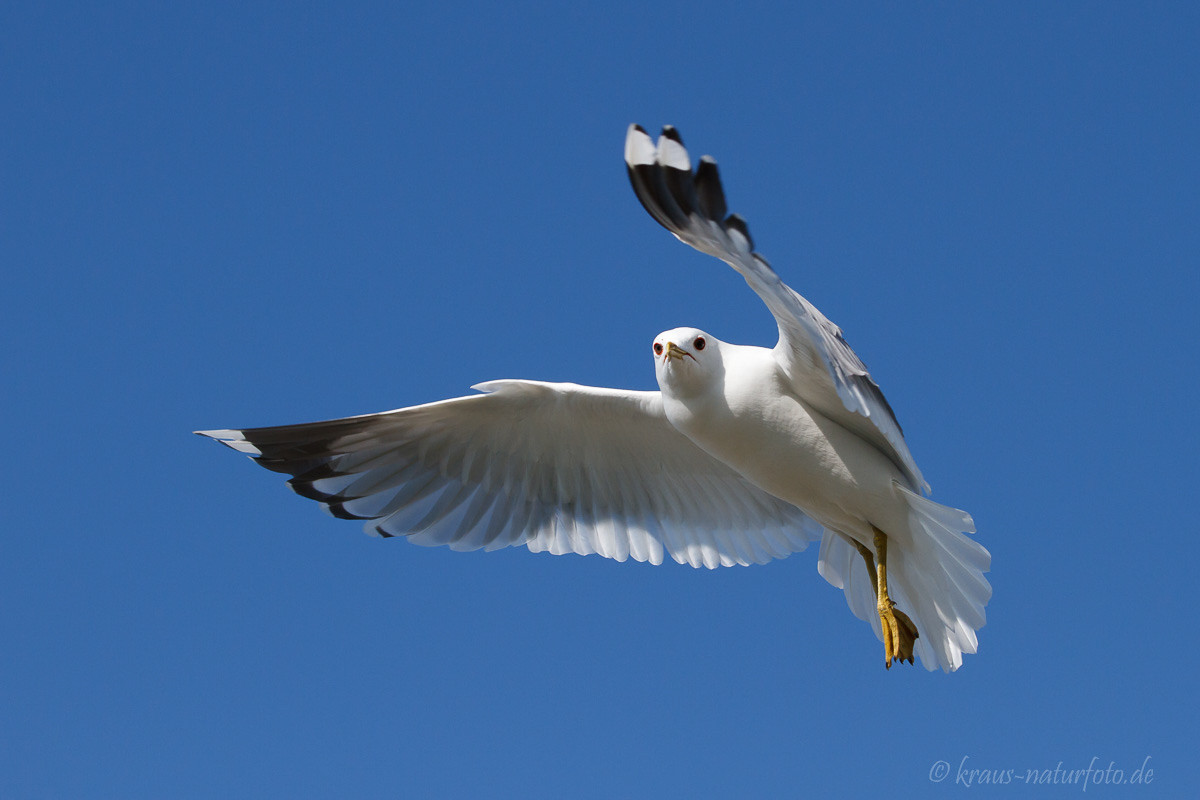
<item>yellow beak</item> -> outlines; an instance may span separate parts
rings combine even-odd
[[[694,356],[690,353],[672,342],[667,342],[666,355],[666,359],[678,359],[682,360],[685,356],[695,360]]]

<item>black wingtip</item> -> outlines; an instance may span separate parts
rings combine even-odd
[[[297,494],[305,498],[325,503],[337,503],[346,499],[334,494],[327,493],[317,489],[309,482],[293,478],[285,483]]]
[[[711,156],[703,156],[694,170],[690,167],[682,138],[674,126],[664,125],[654,164],[628,158],[628,144],[626,161],[630,181],[639,200],[652,217],[665,228],[678,236],[685,235],[699,216],[715,223],[731,235],[735,232],[745,241],[747,252],[754,252],[754,243],[744,219],[738,214],[727,215],[727,205],[716,162]],[[665,163],[662,138],[671,143]],[[635,124],[630,129],[645,134],[644,128]],[[639,142],[640,147],[645,148],[645,143]]]
[[[344,506],[344,502],[327,502],[326,506],[331,514],[336,518],[350,520],[367,520],[373,518],[354,514],[346,510]]]
[[[294,480],[312,482],[319,480],[345,476],[347,474],[338,470],[329,462],[321,462],[302,472],[298,471],[294,473]]]
[[[707,219],[717,222],[723,221],[728,211],[716,161],[710,156],[705,155],[701,157],[695,173],[694,183],[701,211]]]
[[[725,219],[725,226],[738,231],[746,240],[751,251],[755,250],[753,240],[749,232],[747,224],[743,218],[738,214],[733,214]]]
[[[687,221],[686,213],[680,208],[668,184],[668,171],[657,163],[631,165],[627,163],[627,170],[631,184],[637,197],[649,214],[665,228],[674,233],[684,228]],[[671,169],[669,172],[680,172]]]

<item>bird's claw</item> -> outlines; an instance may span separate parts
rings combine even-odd
[[[914,664],[914,651],[915,641],[919,636],[916,626],[905,613],[895,608],[895,603],[888,598],[878,604],[878,608],[884,636],[885,658],[885,668],[890,670],[893,660]]]

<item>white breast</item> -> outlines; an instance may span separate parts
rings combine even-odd
[[[682,400],[663,391],[665,410],[672,424],[705,451],[741,473],[759,488],[806,511],[821,523],[851,535],[870,537],[869,523],[896,533],[906,528],[907,510],[891,484],[902,477],[888,458],[868,442],[814,410],[791,391],[770,350],[721,343],[725,376],[702,393]]]

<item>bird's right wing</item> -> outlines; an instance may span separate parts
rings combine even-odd
[[[801,295],[786,285],[754,246],[745,221],[737,214],[727,215],[726,201],[715,160],[705,155],[694,172],[688,154],[676,129],[667,125],[656,145],[642,127],[633,124],[627,132],[625,155],[630,181],[639,199],[650,215],[681,241],[734,267],[766,304],[776,320],[781,335],[775,351],[796,392],[828,416],[874,444],[895,463],[916,490],[929,490],[906,444],[900,426],[888,402],[862,362],[842,335],[842,331]]]
[[[370,415],[292,426],[198,432],[252,457],[265,468],[293,476],[287,483],[300,495],[319,501],[336,517],[367,520],[366,531],[385,537],[404,536],[421,545],[447,545],[456,550],[494,549],[525,544],[532,551],[595,553],[619,560],[662,562],[664,550],[678,562],[707,567],[765,562],[803,549],[824,530],[794,506],[766,494],[694,445],[667,422],[659,392],[638,392],[508,379],[478,385],[481,394]]]

